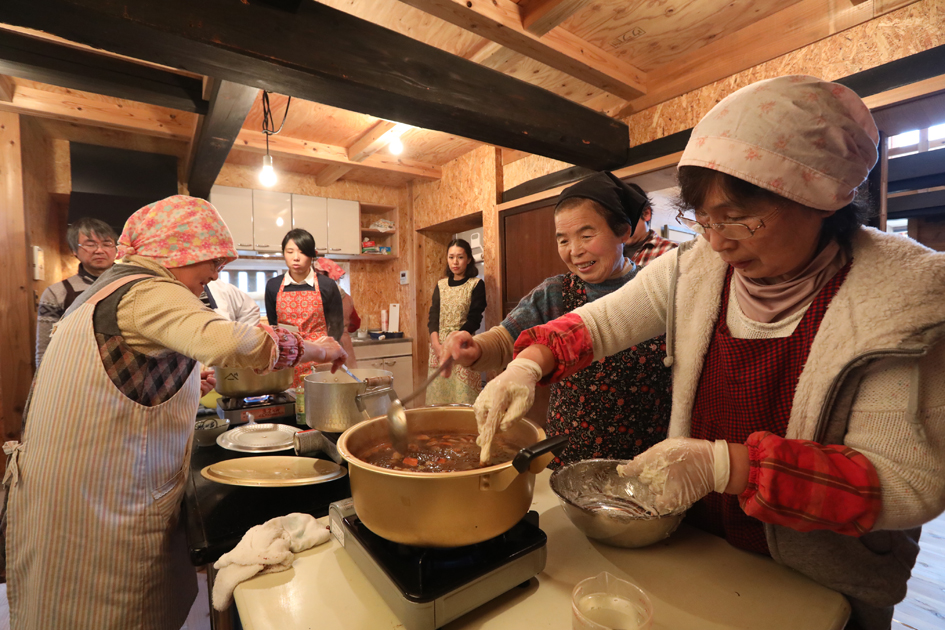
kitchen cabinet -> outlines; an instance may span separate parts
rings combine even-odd
[[[272,191],[258,190],[253,190],[253,221],[254,249],[258,252],[281,252],[282,239],[291,228],[292,218],[292,203],[291,194]]]
[[[327,199],[327,207],[328,229],[327,240],[329,249],[328,254],[357,255],[361,253],[360,214],[360,205],[358,201],[334,199]]]
[[[253,191],[248,189],[224,186],[212,186],[209,202],[215,206],[229,229],[238,249],[245,250],[254,250],[253,224]]]
[[[354,349],[359,368],[371,368],[384,370],[392,372],[394,387],[399,396],[405,396],[414,390],[413,371],[412,342],[408,340],[400,340],[396,342],[380,343],[355,343]],[[415,406],[408,403],[407,408]]]
[[[397,207],[377,204],[361,203],[361,240],[367,239],[374,242],[378,246],[390,248],[390,254],[378,254],[365,253],[364,256],[389,258],[398,256],[396,229],[397,221]],[[383,219],[393,222],[395,229],[384,231],[371,227],[377,219]]]
[[[317,253],[322,254],[329,253],[328,221],[327,198],[292,194],[292,222],[293,228],[300,228],[309,231],[314,237]]]

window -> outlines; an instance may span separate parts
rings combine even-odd
[[[908,131],[888,138],[889,157],[892,158],[945,148],[945,123],[924,129]]]

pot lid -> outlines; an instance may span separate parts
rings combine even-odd
[[[261,456],[226,460],[207,466],[200,471],[203,476],[212,481],[229,485],[259,487],[285,487],[309,485],[335,480],[345,476],[348,471],[333,462],[306,457],[284,456]]]
[[[239,452],[254,453],[265,453],[293,449],[293,435],[301,430],[299,427],[273,423],[252,423],[235,428],[220,434],[217,438],[217,444],[226,449]]]

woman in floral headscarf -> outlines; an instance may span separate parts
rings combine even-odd
[[[848,88],[807,76],[787,76],[752,84],[723,99],[694,129],[680,162],[681,221],[702,236],[655,261],[622,289],[550,323],[524,332],[515,343],[519,354],[507,372],[489,384],[477,401],[477,416],[484,426],[500,427],[514,421],[540,379],[555,381],[655,334],[667,332],[667,360],[673,367],[673,401],[668,439],[617,468],[635,482],[635,496],[660,513],[688,508],[690,521],[741,548],[766,555],[845,595],[852,605],[852,627],[873,630],[890,628],[893,606],[902,599],[918,549],[919,527],[945,510],[945,257],[906,238],[864,227],[855,194],[876,161],[878,132],[866,105]]]
[[[179,515],[201,385],[197,364],[254,369],[261,373],[310,360],[342,364],[346,353],[329,338],[310,343],[283,329],[232,322],[203,306],[198,297],[206,283],[217,278],[219,271],[237,256],[229,230],[212,205],[200,199],[176,195],[147,206],[130,217],[119,240],[119,261],[76,300],[54,331],[27,404],[22,444],[6,443],[8,497],[7,576],[12,629],[72,628],[177,630],[183,625],[197,591],[194,571],[188,560]]]

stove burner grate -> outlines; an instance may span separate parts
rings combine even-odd
[[[276,405],[282,405],[290,402],[289,397],[285,392],[251,397],[223,397],[218,400],[218,406],[225,411],[230,411]]]

